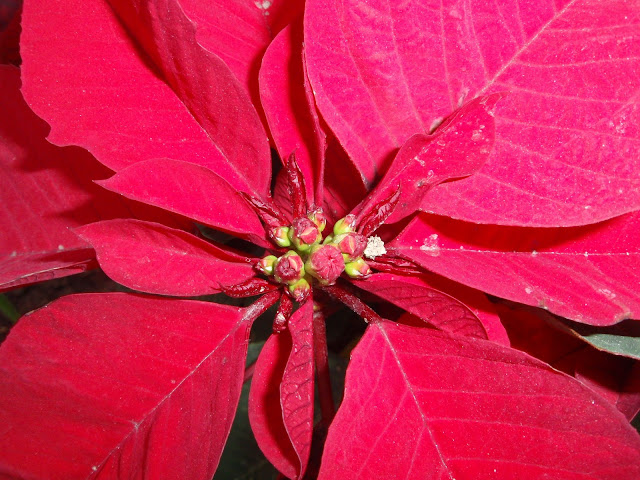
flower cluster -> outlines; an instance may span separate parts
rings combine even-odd
[[[370,276],[372,270],[362,257],[367,245],[367,239],[361,234],[355,231],[355,215],[350,215],[337,221],[331,234],[323,238],[322,234],[326,226],[326,220],[321,209],[317,207],[305,217],[295,218],[291,226],[277,227],[273,233],[274,242],[280,247],[293,247],[281,256],[269,255],[258,261],[257,269],[277,282],[288,286],[289,291],[295,300],[302,302],[307,298],[311,290],[311,283],[316,282],[321,285],[333,285],[343,272],[352,278],[364,279]]]

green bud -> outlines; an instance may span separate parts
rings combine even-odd
[[[291,228],[288,233],[288,237],[294,247],[300,252],[305,252],[309,250],[311,246],[316,244],[320,241],[322,237],[318,227],[313,221],[305,217],[301,217],[294,220]]]
[[[326,218],[321,207],[316,207],[315,209],[308,213],[308,218],[315,223],[319,231],[319,232],[323,232],[326,226]]]
[[[288,290],[291,295],[296,302],[301,302],[305,300],[309,295],[311,291],[311,287],[306,279],[303,278],[288,286]]]
[[[272,237],[274,241],[278,246],[283,247],[287,247],[291,246],[291,242],[289,236],[290,228],[285,226],[281,226],[276,228],[272,230]]]
[[[353,261],[346,264],[345,267],[345,272],[349,277],[359,279],[363,279],[369,277],[371,274],[371,269],[369,265],[360,257]]]
[[[354,214],[349,214],[336,222],[333,228],[333,232],[336,236],[341,234],[350,233],[355,231],[355,226],[356,218]]]
[[[272,276],[274,272],[275,264],[279,258],[273,255],[269,255],[259,260],[257,264],[257,269],[264,274],[268,276]]]

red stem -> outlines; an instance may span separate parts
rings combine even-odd
[[[247,308],[244,317],[243,321],[253,322],[277,301],[281,295],[280,289],[265,294]],[[243,383],[246,382],[252,378],[255,367],[255,362],[254,362],[245,368]],[[250,329],[247,330],[247,336],[250,332]]]
[[[336,412],[333,398],[328,358],[328,352],[326,334],[325,316],[322,310],[314,311],[313,318],[314,359],[315,363],[319,398],[323,424],[328,428],[334,417]]]
[[[343,288],[335,285],[331,286],[323,287],[322,290],[348,307],[361,317],[368,323],[377,323],[382,321],[382,319],[375,311],[365,304],[357,297]]]
[[[280,333],[286,329],[288,320],[291,316],[293,309],[293,303],[291,299],[287,293],[282,293],[280,299],[280,303],[274,320],[272,329],[274,334]]]
[[[269,308],[276,303],[280,297],[282,292],[278,289],[269,292],[262,296],[255,302],[246,308],[245,314],[243,320],[252,322],[265,312]]]

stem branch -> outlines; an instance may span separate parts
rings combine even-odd
[[[322,290],[334,298],[338,300],[364,319],[368,323],[377,323],[382,321],[382,318],[372,309],[361,301],[358,297],[339,286],[334,285],[332,286],[323,287]]]

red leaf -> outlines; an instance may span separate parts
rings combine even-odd
[[[23,29],[21,44],[23,60],[23,91],[32,108],[53,126],[48,139],[57,144],[76,144],[86,147],[102,162],[116,170],[144,159],[170,155],[174,158],[207,164],[218,155],[204,132],[169,87],[146,66],[108,5],[101,0],[79,1],[35,1],[27,3],[23,13]],[[64,31],[65,35],[47,35],[52,31]],[[149,114],[154,111],[163,113],[157,115]]]
[[[196,0],[180,0],[180,5],[196,27],[196,39],[201,46],[219,56],[232,71],[244,87],[251,95],[255,105],[259,104],[258,86],[256,80],[256,73],[265,50],[275,35],[303,12],[304,2],[300,0],[273,0],[252,2],[241,0],[215,0],[204,2]]]
[[[281,158],[286,159],[294,152],[307,184],[307,200],[311,205],[314,200],[314,192],[321,189],[325,143],[325,136],[320,127],[312,97],[306,94],[309,88],[302,64],[302,21],[297,21],[280,32],[270,45],[264,56],[260,72],[260,95],[272,135]]]
[[[210,479],[214,472],[233,419],[241,387],[249,329],[256,312],[251,307],[245,310],[204,302],[156,298],[125,294],[84,294],[65,297],[23,318],[0,348],[0,393],[2,434],[0,438],[0,476],[7,478],[58,479],[81,478],[123,478]]]
[[[74,147],[61,148],[53,146],[44,139],[48,128],[26,105],[20,93],[19,69],[7,66],[0,66],[0,131],[0,232],[0,290],[6,290],[17,286],[81,272],[90,266],[95,257],[93,250],[69,229],[80,225],[116,216],[130,216],[131,212],[118,197],[96,186],[93,180],[107,177],[112,173],[97,162],[84,150]]]
[[[335,138],[331,136],[327,139],[328,143],[325,161],[325,171],[330,173],[324,177],[324,197],[323,197],[325,213],[330,221],[335,221],[347,215],[368,193],[364,180]]]
[[[577,355],[575,370],[572,375],[577,379],[588,386],[610,402],[631,422],[640,411],[640,364],[627,358],[617,356],[590,348],[586,348]]]
[[[288,177],[286,169],[282,168],[278,174],[274,183],[273,192],[273,200],[275,205],[287,220],[288,224],[292,222],[293,216],[293,207],[289,193],[288,186]]]
[[[256,214],[249,205],[225,179],[206,168],[188,163],[164,158],[139,162],[126,168],[107,180],[98,183],[106,188],[130,198],[171,211],[219,229],[239,234],[250,235],[252,240],[265,239],[265,231]]]
[[[433,187],[447,180],[472,175],[484,165],[493,147],[495,126],[491,111],[502,95],[495,94],[490,96],[478,97],[454,112],[436,131],[433,135],[421,134],[414,135],[402,146],[385,175],[374,190],[367,198],[367,204],[363,206],[362,211],[367,213],[368,207],[388,197],[396,190],[400,190],[399,202],[386,222],[391,223],[397,222],[419,210],[423,199]]]
[[[496,307],[506,328],[513,347],[523,351],[574,377],[595,391],[621,411],[630,422],[640,409],[640,364],[630,359],[599,351],[580,339],[556,328],[559,322],[547,313],[516,305],[512,306],[498,304]]]
[[[210,167],[226,178],[238,189],[266,194],[270,173],[270,161],[266,137],[241,139],[243,129],[234,129],[234,135],[224,140],[236,146],[235,154],[216,147],[203,127],[196,122],[193,114],[160,77],[145,55],[141,55],[108,5],[102,0],[76,1],[35,1],[24,6],[22,43],[24,94],[32,108],[53,126],[48,140],[60,145],[76,144],[85,147],[103,163],[115,170],[149,158],[169,157]],[[211,66],[205,62],[192,68],[188,76],[202,81],[202,69]],[[262,155],[241,156],[251,150],[253,142],[262,142]],[[223,112],[225,105],[219,99],[209,107],[212,115]],[[227,121],[237,115],[230,115],[221,122],[226,127],[236,123]],[[194,101],[207,101],[205,97],[196,94]],[[49,35],[53,31],[63,31],[64,35]],[[194,47],[185,46],[185,56]],[[225,107],[238,107],[237,101]],[[243,177],[248,172],[253,174],[249,177]]]
[[[416,262],[423,267],[458,282],[491,294],[526,304],[545,308],[556,314],[584,323],[603,326],[613,324],[623,319],[637,317],[640,313],[640,299],[637,293],[640,280],[640,239],[637,234],[640,228],[640,214],[630,214],[590,226],[559,229],[543,229],[476,225],[423,214],[416,218],[390,245],[395,252]]]
[[[262,350],[256,364],[249,399],[249,417],[254,434],[261,449],[269,461],[288,478],[301,479],[304,473],[309,456],[313,426],[313,400],[314,372],[312,326],[313,304],[310,298],[294,314],[289,321],[289,328],[279,334],[270,336]]]
[[[30,252],[13,255],[13,251],[9,255],[3,254],[0,258],[0,292],[37,283],[80,273],[97,267],[97,263],[94,258],[96,253],[90,248],[79,248],[60,252],[53,251],[44,253]]]
[[[112,220],[88,225],[75,230],[80,236],[94,247],[101,267],[112,279],[132,289],[156,294],[182,296],[196,296],[221,292],[221,287],[243,282],[254,276],[254,271],[248,259],[221,249],[184,231],[173,229],[159,224],[132,220]]]
[[[525,5],[507,0],[460,5],[450,1],[432,5],[421,0],[402,2],[371,2],[360,0],[308,0],[305,12],[305,43],[308,73],[321,114],[370,183],[386,169],[394,152],[416,133],[428,133],[431,127],[469,98],[500,91],[511,92],[495,109],[496,143],[490,158],[477,175],[433,189],[423,205],[428,211],[474,222],[532,226],[569,226],[593,223],[640,208],[640,96],[640,37],[636,3],[623,0],[592,0],[558,3],[550,0]]]
[[[313,319],[313,299],[308,299],[294,314],[289,320],[290,330],[292,338],[292,349],[282,379],[280,387],[280,399],[285,427],[289,438],[296,452],[299,462],[296,466],[297,478],[302,478],[305,472],[310,451],[313,428],[314,396],[314,364],[312,323]]]
[[[185,14],[178,0],[108,0],[133,36],[163,73],[164,78],[224,156],[212,169],[238,189],[257,196],[268,196],[270,181],[271,165],[268,141],[260,119],[247,94],[226,64],[216,55],[202,47],[196,40],[196,26]]]
[[[307,199],[307,189],[305,183],[305,177],[298,164],[297,163],[295,153],[291,153],[285,161],[285,168],[287,175],[287,180],[289,196],[291,200],[293,217],[296,219],[306,215],[310,209],[310,205]]]
[[[493,478],[593,478],[617,480],[636,479],[640,474],[640,437],[619,412],[596,394],[576,381],[523,353],[481,340],[454,336],[428,329],[419,329],[384,322],[370,326],[354,352],[347,373],[344,401],[329,431],[319,479],[383,478],[391,480],[408,478],[474,480]]]
[[[286,364],[291,351],[292,344],[290,336],[286,330],[279,334],[270,336],[263,347],[256,363],[249,398],[249,417],[253,433],[265,457],[279,470],[290,479],[296,475],[297,456],[289,439],[283,420],[279,387]]]
[[[491,306],[482,293],[462,287],[452,290],[445,288],[444,290],[458,296],[455,298],[431,285],[430,277],[403,276],[394,274],[379,273],[373,275],[366,280],[354,282],[356,286],[385,299],[419,318],[423,321],[445,331],[456,334],[495,341],[508,345],[508,337],[496,314],[491,312]],[[464,300],[469,300],[477,305],[481,305],[483,312],[466,305]],[[441,285],[449,287],[446,283],[440,280]]]

